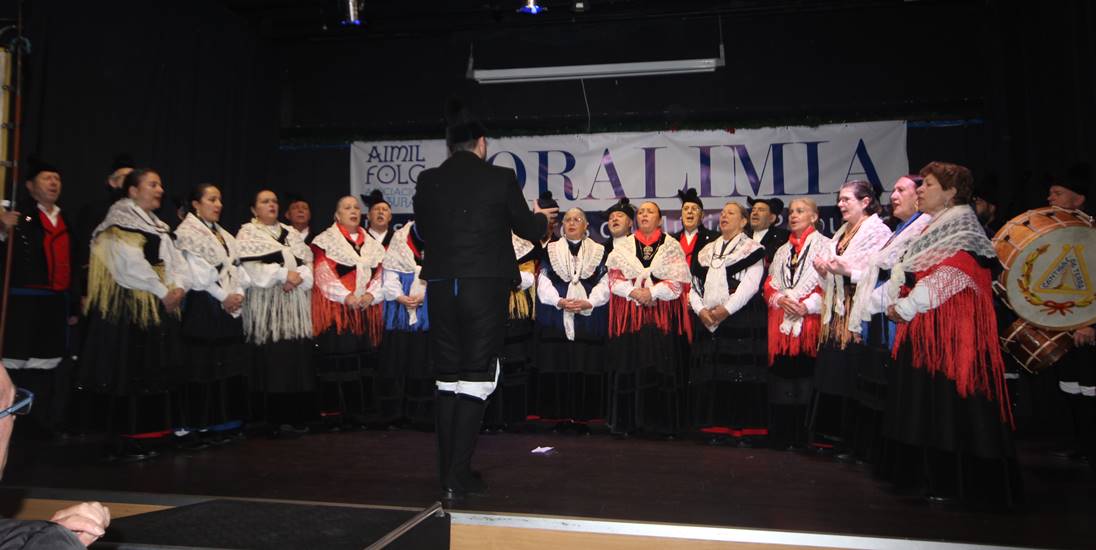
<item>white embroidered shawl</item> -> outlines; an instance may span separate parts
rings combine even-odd
[[[592,276],[600,264],[604,253],[604,246],[588,238],[582,239],[577,256],[571,254],[567,239],[563,238],[549,243],[546,247],[549,262],[554,273],[564,282],[568,284],[567,291],[564,298],[569,299],[588,300],[588,294],[580,281]],[[574,341],[574,312],[564,310],[563,317],[563,322],[565,334],[569,340]],[[592,315],[592,309],[578,312],[582,315],[587,316]]]
[[[850,229],[848,222],[842,225],[827,245],[825,258],[829,259],[839,257],[853,265],[865,265],[870,256],[880,248],[893,233],[877,214],[873,214],[864,220],[841,255],[837,254],[836,249],[846,231]],[[824,295],[821,319],[823,325],[827,325],[834,313],[845,315],[845,293],[844,284],[837,284],[841,277],[828,272],[823,282]]]
[[[807,236],[803,246],[804,253],[797,263],[797,272],[790,278],[794,282],[792,287],[787,286],[789,263],[793,248],[790,241],[782,245],[776,252],[770,268],[770,285],[776,292],[797,302],[802,302],[820,283],[820,277],[812,265],[814,258],[824,253],[825,248],[829,245],[830,240],[817,231],[813,231]],[[798,337],[802,328],[803,318],[784,312],[780,328],[781,333]]]
[[[848,331],[860,335],[862,327],[861,323],[868,318],[867,312],[871,299],[872,294],[877,284],[880,270],[892,268],[907,248],[921,233],[933,218],[927,214],[921,213],[915,220],[905,227],[882,248],[870,256],[858,282],[847,324]]]
[[[607,268],[618,270],[625,279],[635,281],[637,286],[643,288],[649,288],[653,286],[652,277],[664,280],[687,284],[691,281],[691,277],[684,253],[678,241],[664,234],[664,240],[657,250],[651,262],[650,267],[644,268],[636,253],[636,237],[622,238],[615,241],[606,263]]]
[[[341,265],[356,268],[354,294],[360,296],[366,292],[366,288],[374,273],[374,269],[381,263],[385,256],[385,250],[379,241],[364,234],[363,242],[360,251],[356,251],[353,246],[341,232],[337,223],[334,223],[313,240],[313,245],[323,250],[328,258]],[[364,232],[363,228],[358,230]]]
[[[218,285],[227,292],[231,292],[237,289],[240,278],[238,262],[239,258],[239,251],[235,238],[220,225],[216,225],[211,229],[193,213],[189,213],[176,230],[178,248],[185,253],[199,257],[218,270]],[[213,233],[215,229],[224,241],[223,247]],[[227,245],[228,251],[224,250]]]
[[[411,296],[424,296],[426,291],[426,283],[420,278],[421,266],[416,263],[414,253],[408,243],[408,238],[415,221],[410,221],[395,232],[383,259],[384,269],[403,274],[414,273],[414,278],[407,294]],[[408,312],[408,321],[411,326],[418,322],[417,313],[417,307],[410,307],[404,306]]]
[[[764,247],[744,233],[740,233],[730,240],[726,256],[722,258],[723,264],[717,267],[712,267],[712,261],[715,257],[718,250],[723,247],[723,238],[719,237],[705,245],[694,259],[703,267],[708,268],[702,289],[702,300],[705,307],[709,308],[724,304],[730,296],[729,285],[725,268],[744,258],[755,251]]]

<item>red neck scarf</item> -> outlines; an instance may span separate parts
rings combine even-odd
[[[361,246],[364,242],[364,232],[361,227],[358,227],[356,233],[352,236],[341,224],[336,224],[336,226],[345,238],[356,245]]]
[[[657,242],[661,239],[662,235],[661,229],[657,229],[647,236],[644,236],[640,231],[636,231],[634,235],[637,241],[646,246],[650,246]]]
[[[792,244],[795,253],[800,253],[807,239],[815,230],[813,226],[809,226],[806,231],[804,231],[801,237],[797,237],[794,232],[790,233],[788,241]]]

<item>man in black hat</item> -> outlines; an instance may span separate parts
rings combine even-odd
[[[43,406],[32,409],[31,416],[37,421],[33,424],[47,433],[59,430],[68,398],[67,365],[63,359],[68,356],[69,327],[76,324],[79,300],[74,258],[74,246],[77,240],[70,228],[69,219],[58,204],[62,187],[60,170],[33,157],[29,162],[25,187],[29,200],[21,201],[21,211],[6,211],[0,214],[3,230],[0,234],[0,254],[9,244],[13,246],[10,300],[4,338],[4,362],[16,383],[34,392]],[[8,241],[9,229],[14,239]]]
[[[691,266],[694,254],[703,249],[705,245],[716,237],[717,233],[702,225],[704,213],[702,202],[695,188],[690,188],[677,191],[677,195],[682,203],[680,218],[683,226],[682,231],[671,235],[680,244],[686,256],[687,263]]]
[[[767,270],[772,261],[776,251],[779,247],[786,243],[789,237],[789,231],[775,225],[784,208],[782,200],[778,198],[748,198],[747,200],[751,207],[750,216],[750,234],[752,239],[762,245],[765,249],[765,266]]]
[[[368,195],[362,195],[363,202],[367,208],[367,233],[373,238],[381,242],[382,246],[387,250],[395,231],[390,227],[392,216],[390,204],[384,198],[382,193],[379,189],[375,189]]]
[[[531,213],[512,170],[487,164],[486,128],[457,102],[451,100],[446,110],[446,140],[451,156],[437,168],[424,170],[419,177],[413,202],[416,225],[423,240],[430,246],[430,253],[425,255],[421,275],[427,282],[427,298],[430,305],[430,360],[437,377],[436,418],[441,482],[445,498],[459,498],[469,493],[485,493],[487,485],[470,465],[483,417],[486,398],[495,390],[506,329],[509,292],[519,278],[511,234],[533,242],[541,239],[558,210],[535,207]]]
[[[317,236],[317,232],[312,231],[311,222],[312,219],[310,202],[302,196],[291,194],[286,197],[286,206],[282,216],[285,221],[300,233],[303,239],[306,244],[311,244],[312,240]]]
[[[628,197],[624,197],[605,211],[606,224],[609,231],[609,240],[605,243],[606,251],[606,256],[612,249],[615,241],[620,238],[632,235],[632,228],[636,212],[635,207],[631,205]]]

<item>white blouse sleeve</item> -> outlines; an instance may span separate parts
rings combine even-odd
[[[651,288],[652,297],[659,300],[667,301],[671,301],[680,297],[684,286],[679,282],[663,280],[657,283]]]
[[[103,233],[97,238],[104,239],[102,249],[106,256],[104,260],[116,283],[125,288],[146,291],[151,293],[162,299],[167,295],[168,290],[145,257],[143,251],[139,248],[131,246],[112,236],[108,233]]]
[[[593,307],[600,307],[608,303],[610,298],[610,295],[607,275],[603,275],[599,281],[591,290],[589,294],[588,300]]]
[[[526,271],[520,271],[520,277],[521,279],[519,289],[521,290],[525,290],[529,288],[533,285],[534,281],[534,274]]]
[[[284,284],[286,280],[288,272],[287,268],[275,263],[266,263],[255,261],[247,261],[242,264],[243,271],[246,271],[252,286],[259,288],[269,288]]]
[[[397,299],[400,296],[404,295],[398,272],[390,270],[384,270],[383,275],[383,292],[385,300],[390,301]]]
[[[538,276],[537,293],[538,301],[543,304],[554,307],[559,308],[558,303],[561,298],[558,292],[555,288],[550,279],[543,270]]]
[[[224,301],[228,294],[226,290],[221,288],[219,284],[219,271],[203,258],[195,254],[183,251],[183,254],[188,263],[192,278],[191,290],[208,292],[212,296],[218,301]]]
[[[974,282],[967,274],[960,269],[948,266],[944,266],[918,281],[913,289],[906,297],[896,300],[895,305],[896,313],[908,322],[912,320],[917,314],[924,313],[942,304],[956,294],[969,287],[974,287]]]

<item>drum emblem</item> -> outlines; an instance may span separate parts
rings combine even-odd
[[[1016,283],[1019,290],[1028,303],[1041,309],[1042,313],[1049,315],[1057,314],[1064,316],[1070,313],[1076,308],[1084,308],[1096,301],[1096,295],[1088,271],[1084,255],[1084,246],[1080,244],[1064,244],[1059,254],[1036,280],[1036,284],[1032,286],[1032,271],[1037,260],[1050,249],[1050,243],[1040,246],[1027,255]]]

